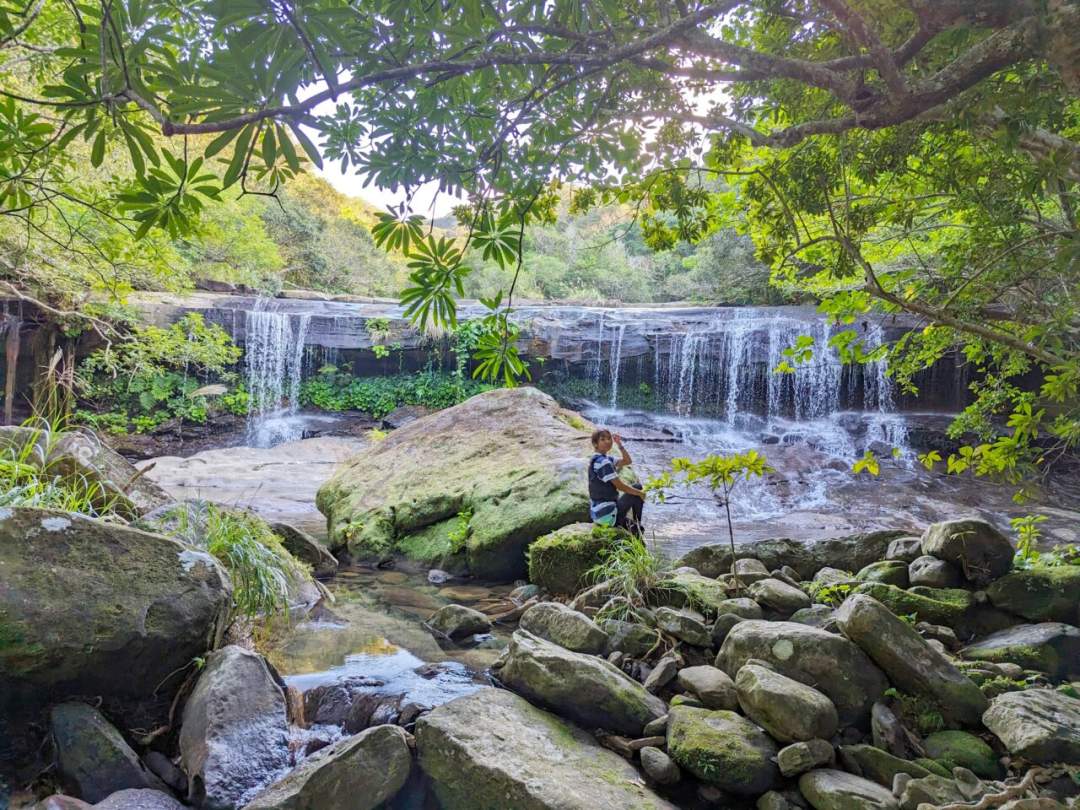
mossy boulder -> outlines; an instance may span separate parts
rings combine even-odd
[[[728,601],[728,594],[722,582],[705,576],[688,572],[677,572],[661,580],[658,587],[662,592],[662,599],[679,606],[688,604],[708,615],[716,615]]]
[[[346,549],[356,559],[381,560],[400,554],[422,554],[427,562],[463,553],[470,573],[491,580],[511,580],[526,575],[526,549],[537,539],[561,527],[588,519],[586,472],[591,425],[538,390],[526,387],[485,392],[458,405],[410,422],[344,462],[318,492],[317,505],[327,518],[331,550]],[[409,543],[409,537],[438,523],[444,526],[419,547]]]
[[[866,744],[840,746],[840,759],[846,769],[856,774],[872,780],[879,784],[891,789],[895,776],[900,772],[915,778],[921,778],[931,775],[931,771],[915,762],[899,758],[878,747]]]
[[[1027,570],[1016,570],[993,582],[987,589],[987,595],[994,606],[1034,622],[1057,621],[1080,625],[1080,566],[1072,565],[1057,566],[1036,566]]]
[[[909,584],[908,565],[901,560],[882,560],[873,563],[863,568],[855,575],[855,579],[865,582],[879,582],[905,589]]]
[[[541,537],[528,548],[528,577],[530,582],[551,593],[573,595],[588,585],[586,573],[602,561],[602,553],[618,542],[621,531],[583,522],[565,526]]]
[[[976,519],[961,519],[931,524],[922,535],[922,552],[958,566],[966,580],[978,586],[984,586],[1009,572],[1012,567],[1015,550],[1010,540],[989,523]]]
[[[1060,622],[1046,622],[1037,624],[1023,624],[994,633],[969,645],[960,651],[960,655],[968,660],[998,663],[1013,663],[1025,668],[1045,673],[1054,679],[1080,678],[1080,629]]]
[[[560,603],[554,602],[543,602],[533,606],[522,615],[519,624],[520,628],[572,651],[596,655],[605,654],[609,640],[609,635],[587,616]]]
[[[484,689],[474,694],[454,700],[423,715],[416,723],[416,741],[419,764],[431,782],[440,806],[446,810],[532,810],[604,808],[634,808],[638,810],[672,810],[676,807],[647,788],[636,768],[617,754],[600,746],[591,735],[511,693],[494,689]]]
[[[605,660],[592,656],[573,652],[520,629],[514,633],[495,674],[505,686],[532,701],[588,728],[600,728],[622,734],[639,736],[646,724],[664,715],[666,707],[662,700],[648,693],[641,684]]]
[[[69,513],[26,508],[0,508],[0,739],[8,747],[0,761],[13,768],[33,744],[33,724],[46,705],[73,696],[100,695],[102,710],[125,728],[154,728],[167,722],[170,703],[193,659],[200,657],[219,643],[231,602],[232,590],[225,570],[209,555],[162,536]]]
[[[962,637],[997,631],[1014,623],[1015,619],[990,605],[977,603],[972,592],[964,589],[933,588],[918,586],[906,590],[880,582],[866,582],[857,586],[852,593],[869,595],[884,605],[897,616],[914,616],[916,621],[949,627]]]
[[[756,796],[774,788],[780,780],[779,770],[774,760],[778,752],[777,746],[764,731],[742,716],[727,710],[711,710],[684,705],[673,705],[670,711],[667,732],[667,752],[679,766],[703,781],[739,796]]]
[[[927,756],[939,762],[951,771],[955,767],[967,768],[980,777],[988,779],[997,779],[1001,777],[1001,766],[993,750],[985,741],[971,733],[957,730],[944,730],[928,735],[924,741]]]
[[[1009,752],[1038,764],[1061,762],[1071,763],[1080,762],[1080,700],[1056,690],[1038,688],[1002,694],[996,697],[983,717],[983,724],[998,737]]]

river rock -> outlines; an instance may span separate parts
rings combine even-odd
[[[947,626],[963,637],[994,632],[1014,624],[1016,619],[992,606],[976,602],[974,594],[966,589],[939,589],[922,586],[914,586],[906,590],[882,583],[863,583],[856,587],[852,593],[868,595],[883,604],[898,617],[914,614],[916,621]]]
[[[211,556],[168,538],[65,512],[25,508],[0,508],[0,737],[6,748],[0,772],[29,762],[39,747],[35,729],[46,727],[41,715],[47,705],[75,696],[100,696],[103,710],[122,727],[152,728],[167,722],[170,705],[191,662],[219,642],[233,595],[226,572]]]
[[[647,776],[655,782],[662,785],[670,785],[678,783],[681,779],[681,771],[673,760],[661,749],[651,746],[646,746],[640,750],[640,761]]]
[[[674,572],[659,583],[658,588],[677,606],[690,602],[695,608],[709,614],[718,614],[720,606],[728,602],[727,591],[723,583],[715,579],[688,571]]]
[[[674,810],[674,806],[647,789],[635,767],[615,753],[599,746],[592,736],[507,691],[485,688],[475,694],[453,700],[422,716],[416,723],[416,743],[420,765],[429,778],[443,810],[547,810],[595,810],[599,808],[640,808],[644,810]]]
[[[922,556],[922,544],[921,537],[901,537],[893,540],[889,543],[884,557],[887,560],[896,560],[910,563],[920,556]]]
[[[841,636],[801,624],[789,622],[745,621],[736,625],[728,634],[717,658],[717,664],[730,676],[735,676],[749,659],[761,659],[783,675],[820,690],[832,701],[842,724],[866,724],[871,705],[889,686],[885,676],[857,646]]]
[[[586,521],[562,527],[541,537],[528,547],[528,580],[549,593],[570,595],[575,594],[589,584],[587,573],[602,561],[602,552],[612,547],[624,533],[619,530],[602,528]]]
[[[946,657],[932,647],[909,625],[897,617],[882,604],[865,595],[852,595],[847,598],[837,612],[837,621],[842,633],[867,653],[897,687],[908,693],[925,697],[939,705],[944,716],[962,724],[976,725],[989,702],[975,684],[952,665]]]
[[[609,637],[597,624],[583,614],[557,602],[542,602],[527,610],[520,619],[519,627],[547,640],[573,651],[595,655],[602,655],[607,648]]]
[[[915,762],[895,756],[874,745],[854,745],[840,746],[840,758],[846,770],[869,779],[891,790],[896,774],[903,773],[915,778],[920,778],[931,775],[930,771]]]
[[[798,610],[789,617],[788,621],[831,631],[836,629],[835,609],[823,604],[814,604],[809,607]]]
[[[600,621],[599,626],[609,635],[608,652],[618,651],[635,658],[641,658],[657,647],[660,640],[660,634],[654,629],[642,624],[611,619]]]
[[[668,752],[680,767],[698,778],[723,790],[739,796],[755,796],[775,787],[780,778],[774,759],[777,753],[776,745],[760,728],[734,712],[721,710],[714,711],[686,706],[672,706],[666,735]]]
[[[94,810],[185,810],[185,806],[170,795],[160,791],[149,789],[126,789],[114,793],[102,801],[94,805]]]
[[[461,522],[459,514],[469,515],[464,555],[472,575],[491,580],[509,581],[526,575],[525,551],[534,540],[560,527],[589,519],[585,470],[591,425],[535,388],[523,387],[489,391],[403,426],[346,461],[318,491],[317,506],[327,516],[331,549],[346,547],[354,558],[379,560],[396,553],[406,553],[419,561],[444,567],[439,560],[457,552],[451,535]],[[408,536],[427,529],[424,548],[408,543]]]
[[[427,623],[430,628],[446,637],[456,641],[461,640],[473,635],[487,633],[491,628],[491,622],[485,614],[472,608],[455,604],[450,604],[442,607],[427,619]]]
[[[693,646],[710,647],[712,642],[711,630],[701,620],[700,614],[695,614],[685,610],[678,610],[666,607],[661,607],[655,611],[656,626],[662,631]]]
[[[810,597],[803,591],[777,579],[767,578],[756,582],[749,586],[748,590],[751,597],[761,605],[785,616],[789,615],[800,609],[808,607],[813,603]]]
[[[815,810],[899,810],[899,805],[890,791],[871,781],[841,771],[828,769],[820,769],[803,774],[799,780],[799,788],[802,794]]]
[[[50,712],[50,722],[59,775],[63,783],[71,793],[89,802],[100,802],[114,792],[128,788],[164,789],[164,785],[145,767],[117,730],[95,709],[84,703],[70,702],[57,705]]]
[[[666,655],[660,659],[646,677],[643,685],[647,692],[655,694],[676,678],[678,670],[678,662],[674,656]]]
[[[227,810],[241,806],[266,784],[279,776],[289,766],[288,731],[284,694],[268,665],[261,656],[231,644],[211,654],[184,708],[179,740],[182,766],[189,776],[189,801],[213,810]]]
[[[930,555],[923,555],[912,561],[908,567],[908,584],[916,586],[924,586],[936,588],[953,588],[960,584],[961,580],[960,572],[954,564]],[[904,587],[908,586],[895,583],[888,583]]]
[[[855,579],[862,581],[881,582],[903,588],[909,587],[909,566],[901,561],[891,560],[883,560],[871,564],[863,568],[855,574]]]
[[[752,558],[742,558],[735,561],[734,570],[734,574],[742,585],[749,585],[760,580],[765,579],[770,577],[769,569],[759,560]]]
[[[1056,762],[1080,762],[1080,700],[1058,691],[1047,689],[1029,689],[1021,691],[1005,693],[995,698],[983,717],[983,722],[1002,742],[1010,753],[1040,764]]]
[[[1080,566],[1072,565],[1057,566],[1038,566],[1025,570],[1016,570],[997,580],[987,588],[987,595],[994,606],[1033,622],[1056,621],[1080,625]]]
[[[793,777],[817,767],[831,764],[834,759],[834,750],[830,742],[823,739],[812,739],[791,744],[781,749],[777,755],[777,762],[782,776],[789,778]]]
[[[734,681],[739,703],[746,715],[770,733],[776,740],[787,743],[832,737],[837,731],[839,723],[835,706],[825,695],[813,688],[763,666],[748,663],[740,668]]]
[[[935,808],[953,803],[967,804],[967,798],[955,779],[934,774],[914,780],[903,776],[896,780],[893,790],[899,799],[901,810],[915,810],[925,805]]]
[[[244,810],[373,810],[394,797],[407,781],[413,763],[405,730],[393,725],[380,725],[343,739],[314,753],[284,777],[263,790],[246,806]]]
[[[728,614],[732,614],[744,619],[759,620],[763,618],[763,613],[760,605],[752,599],[747,597],[738,597],[719,601],[715,606],[718,617]]]
[[[1009,572],[1012,568],[1015,550],[1009,539],[987,522],[975,519],[961,519],[931,524],[922,535],[922,553],[956,564],[965,578],[976,585],[984,586]]]
[[[678,672],[677,680],[681,687],[695,696],[705,708],[735,710],[738,706],[738,697],[734,682],[725,672],[714,666],[703,665],[684,668]]]
[[[713,647],[719,649],[727,635],[734,626],[740,622],[748,620],[732,613],[725,613],[718,616],[713,625],[711,633]]]
[[[941,763],[949,770],[958,767],[966,768],[977,776],[987,779],[996,779],[1001,777],[1001,767],[997,757],[989,745],[978,737],[967,732],[956,730],[943,730],[928,735],[924,741],[927,756]]]
[[[665,714],[665,703],[647,692],[643,686],[603,659],[572,652],[520,629],[513,634],[497,676],[503,684],[530,700],[588,728],[599,728],[638,737],[647,723]]]
[[[269,524],[272,531],[282,539],[282,545],[292,556],[311,567],[313,576],[317,578],[327,578],[332,576],[337,572],[338,566],[337,560],[325,547],[309,534],[289,524],[281,522],[274,522]]]
[[[1047,622],[1038,624],[1023,624],[1000,631],[970,644],[961,650],[960,655],[969,660],[1010,663],[1045,673],[1055,679],[1080,678],[1080,629],[1060,622]]]

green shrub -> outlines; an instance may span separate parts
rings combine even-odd
[[[492,386],[461,379],[455,375],[430,369],[416,374],[402,374],[380,377],[355,377],[332,366],[322,367],[316,377],[301,384],[301,404],[329,411],[358,410],[369,414],[375,418],[382,418],[401,405],[423,406],[434,409],[450,407],[478,393],[489,390]]]

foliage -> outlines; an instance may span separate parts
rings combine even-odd
[[[1039,560],[1038,542],[1042,534],[1038,525],[1048,519],[1043,515],[1027,515],[1021,517],[1011,518],[1010,523],[1018,538],[1015,564],[1019,567],[1028,567]]]
[[[449,407],[490,388],[482,383],[460,380],[451,374],[430,370],[417,373],[377,377],[354,377],[346,371],[333,366],[323,366],[315,377],[301,384],[300,403],[329,411],[356,410],[365,412],[375,418],[382,418],[399,406],[412,405],[440,409]]]
[[[856,583],[846,582],[827,582],[816,580],[805,586],[808,594],[813,601],[833,607],[839,607],[855,587]]]
[[[83,361],[78,388],[83,398],[98,407],[99,414],[81,411],[79,416],[92,425],[121,432],[126,429],[128,421],[134,422],[137,431],[150,429],[169,419],[205,422],[209,399],[222,389],[203,385],[208,377],[229,378],[228,369],[239,360],[240,350],[222,328],[214,324],[206,324],[198,313],[191,313],[170,327],[139,326],[123,339],[96,351]],[[226,407],[235,411],[246,404],[246,391],[244,397],[235,394]]]
[[[900,691],[894,688],[888,688],[884,695],[893,699],[898,707],[900,717],[904,725],[915,730],[921,735],[927,735],[944,730],[948,727],[940,706],[925,697],[912,695]]]
[[[608,583],[605,591],[610,597],[598,613],[598,618],[633,620],[638,610],[654,603],[659,592],[671,588],[663,583],[666,574],[670,569],[670,562],[660,553],[650,548],[642,537],[614,528],[593,525],[593,535],[605,540],[600,562],[586,573],[586,580],[595,583]]]
[[[233,585],[234,606],[244,617],[271,616],[288,612],[289,588],[309,578],[309,572],[285,550],[279,537],[272,532],[265,521],[253,514],[207,504],[199,517],[206,522],[198,531],[191,531],[191,514],[183,508],[176,511],[177,523],[176,533],[183,538],[197,537],[208,552],[220,561],[228,571]]]
[[[470,525],[473,514],[471,510],[463,510],[458,513],[454,527],[447,533],[447,539],[450,543],[451,553],[457,553],[465,549],[466,543],[471,530]]]

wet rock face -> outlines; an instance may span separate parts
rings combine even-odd
[[[46,705],[77,695],[101,695],[104,710],[123,727],[153,728],[166,722],[170,703],[182,679],[175,676],[219,641],[232,595],[227,574],[211,556],[170,539],[111,523],[55,511],[17,508],[0,510],[0,737],[8,747],[0,769],[13,769],[30,758],[37,745],[31,732]]]
[[[231,644],[211,654],[184,709],[179,740],[182,766],[189,776],[189,799],[208,810],[229,810],[242,805],[260,788],[282,774],[289,764],[285,695],[266,662],[260,656]]]
[[[578,810],[597,808],[633,808],[643,810],[675,810],[672,805],[646,787],[637,769],[617,754],[599,746],[591,735],[505,690],[487,689],[450,702],[422,716],[417,722],[416,737],[419,764],[430,779],[441,807],[447,810],[549,810],[554,807]]]
[[[792,622],[743,621],[735,625],[728,634],[717,658],[717,664],[733,678],[750,659],[759,659],[766,662],[779,673],[823,692],[835,705],[841,723],[866,725],[872,703],[886,690],[888,683],[883,673],[858,647],[846,639],[823,630]]]
[[[408,424],[349,459],[319,491],[316,504],[327,517],[332,549],[346,547],[355,559],[379,560],[399,553],[442,568],[442,559],[463,555],[471,574],[490,580],[511,580],[526,574],[525,549],[538,538],[562,526],[588,519],[585,475],[591,426],[575,413],[561,409],[552,398],[532,388],[493,390]],[[465,534],[463,553],[451,535],[459,536]]]
[[[313,754],[285,776],[262,791],[246,806],[246,810],[373,810],[391,799],[401,790],[408,778],[412,763],[412,757],[404,730],[393,725],[380,725],[338,742]]]
[[[595,657],[572,652],[519,629],[514,634],[501,665],[495,674],[504,685],[530,700],[588,728],[600,728],[622,734],[638,736],[647,723],[662,716],[666,708],[662,700],[648,693],[643,686],[606,661]]]

